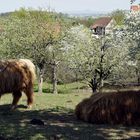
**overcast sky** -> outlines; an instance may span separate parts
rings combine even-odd
[[[97,11],[102,12],[104,11],[109,12],[117,9],[128,10],[129,10],[130,6],[130,0],[1,0],[0,7],[0,13],[12,11],[17,10],[22,7],[29,8],[39,8],[39,7],[44,9],[49,7],[54,10],[60,12],[64,12],[87,11]],[[137,0],[137,2],[140,2],[140,0]]]

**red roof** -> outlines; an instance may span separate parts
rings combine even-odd
[[[137,11],[135,12],[140,11],[140,6],[138,5],[132,5],[131,8],[132,11]]]
[[[111,17],[103,17],[98,19],[97,19],[93,25],[91,27],[92,29],[98,27],[106,27],[112,19]]]

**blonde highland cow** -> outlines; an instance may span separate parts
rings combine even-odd
[[[13,100],[11,109],[15,109],[19,100],[22,95],[22,91],[23,92],[26,94],[27,98],[27,102],[28,108],[31,108],[33,101],[33,84],[36,76],[35,73],[35,67],[33,63],[30,60],[26,59],[20,59],[18,60],[14,60],[0,61],[0,96],[7,93],[12,93],[13,97]]]

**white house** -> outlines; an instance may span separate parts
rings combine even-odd
[[[113,30],[116,24],[115,20],[113,18],[109,17],[102,17],[98,19],[97,19],[93,25],[92,25],[90,29],[92,30],[93,34],[98,35],[113,34]]]

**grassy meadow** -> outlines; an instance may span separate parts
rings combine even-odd
[[[138,127],[111,126],[107,125],[96,125],[90,124],[80,121],[78,121],[74,115],[74,110],[76,105],[82,100],[87,97],[91,96],[91,92],[86,89],[82,89],[83,85],[79,86],[77,90],[77,85],[73,85],[62,85],[58,87],[60,93],[66,93],[62,94],[54,95],[50,93],[45,93],[41,94],[35,93],[35,101],[32,109],[26,109],[26,96],[23,94],[22,98],[21,98],[17,109],[13,111],[10,111],[10,105],[12,101],[12,97],[10,94],[2,96],[0,102],[0,140],[86,140],[117,139],[134,139],[140,137],[140,128]],[[43,121],[45,125],[34,125],[29,122],[33,119],[39,119]],[[48,89],[43,88],[44,92]],[[37,90],[36,88],[35,86],[35,90]]]

